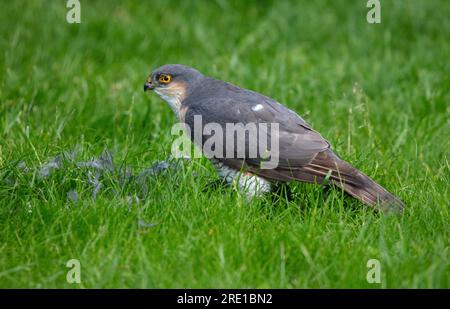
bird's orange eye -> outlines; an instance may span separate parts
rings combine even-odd
[[[172,76],[170,75],[162,74],[159,78],[159,82],[164,84],[168,84],[172,79]]]

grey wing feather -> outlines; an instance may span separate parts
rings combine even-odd
[[[221,124],[224,129],[226,123],[243,123],[244,125],[250,123],[277,123],[279,126],[279,155],[278,159],[280,168],[284,167],[289,168],[301,167],[307,164],[315,157],[317,153],[329,148],[329,144],[319,133],[315,131],[299,116],[294,112],[272,99],[252,91],[242,89],[227,83],[225,87],[221,87],[212,95],[207,95],[196,97],[196,104],[193,104],[186,115],[186,122],[191,125],[194,114],[201,114],[203,119],[203,124],[212,122]],[[256,158],[245,158],[248,164],[259,166],[263,158],[258,157]],[[225,143],[224,147],[231,146],[235,144]],[[267,135],[272,138],[270,130],[267,130]],[[246,140],[246,149],[248,149],[248,140]]]

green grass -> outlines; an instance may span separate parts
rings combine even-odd
[[[449,247],[449,186],[450,18],[449,1],[382,1],[382,24],[367,24],[365,1],[164,1],[82,1],[81,25],[65,23],[65,1],[4,1],[0,15],[0,287],[91,288],[97,287],[194,288],[450,288]],[[37,178],[39,167],[59,153],[77,148],[79,161],[98,156],[106,147],[114,156],[116,165],[130,165],[135,173],[170,155],[171,127],[175,120],[170,107],[155,95],[142,92],[142,86],[149,71],[165,63],[185,63],[209,75],[267,94],[297,111],[331,142],[337,152],[405,201],[406,207],[403,216],[381,215],[336,191],[326,194],[318,186],[291,184],[294,200],[268,197],[248,203],[232,189],[203,191],[208,182],[215,178],[211,164],[202,158],[148,181],[149,196],[136,204],[128,201],[139,193],[133,186],[119,187],[112,174],[95,201],[85,173],[69,162],[46,179]],[[72,258],[81,260],[81,285],[67,284],[65,263]],[[368,284],[366,278],[368,259],[379,259],[382,269],[382,284]],[[69,202],[66,193],[75,187],[80,194],[78,203]],[[153,227],[139,227],[139,220],[158,224]],[[24,161],[29,171],[16,167]]]

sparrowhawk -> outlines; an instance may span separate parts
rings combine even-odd
[[[271,191],[275,184],[296,181],[312,183],[323,183],[328,181],[365,204],[385,210],[392,209],[403,210],[403,203],[377,183],[342,159],[332,151],[328,142],[296,113],[271,98],[250,90],[243,89],[230,83],[209,77],[190,67],[178,64],[160,66],[152,72],[144,85],[144,90],[152,90],[168,103],[181,123],[193,129],[196,115],[202,117],[202,130],[209,123],[215,123],[225,128],[229,124],[276,124],[278,128],[277,135],[278,140],[277,159],[278,164],[273,168],[261,168],[261,164],[266,158],[259,152],[254,156],[250,156],[247,148],[243,156],[237,156],[234,148],[238,140],[243,140],[248,147],[252,141],[262,142],[260,137],[247,134],[234,134],[232,139],[226,137],[223,146],[223,156],[210,157],[222,177],[228,182],[235,182],[249,194],[260,194]],[[200,147],[204,146],[208,134],[202,131],[200,142],[193,137],[196,133],[191,130],[190,137]]]

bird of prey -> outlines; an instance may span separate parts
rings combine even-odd
[[[179,122],[193,129],[196,116],[202,116],[202,131],[209,122],[218,124],[225,129],[227,124],[277,124],[278,150],[276,154],[278,163],[274,168],[261,168],[262,162],[267,159],[260,152],[250,158],[247,148],[243,156],[237,156],[234,148],[229,152],[229,147],[234,147],[239,136],[233,135],[232,139],[226,139],[223,145],[223,156],[210,158],[219,173],[227,182],[233,182],[246,190],[247,194],[258,195],[271,191],[277,184],[295,181],[320,184],[328,182],[342,189],[347,193],[365,204],[384,211],[391,210],[403,210],[403,204],[400,200],[370,178],[342,159],[332,151],[328,142],[296,113],[271,98],[250,90],[243,89],[230,83],[206,76],[195,69],[181,64],[167,64],[153,70],[144,85],[144,91],[152,90],[168,103],[177,116]],[[201,132],[200,142],[194,138],[196,133],[191,132],[190,137],[200,147],[204,146],[206,139],[211,133]],[[239,137],[244,140],[247,146],[258,137],[245,134]]]

